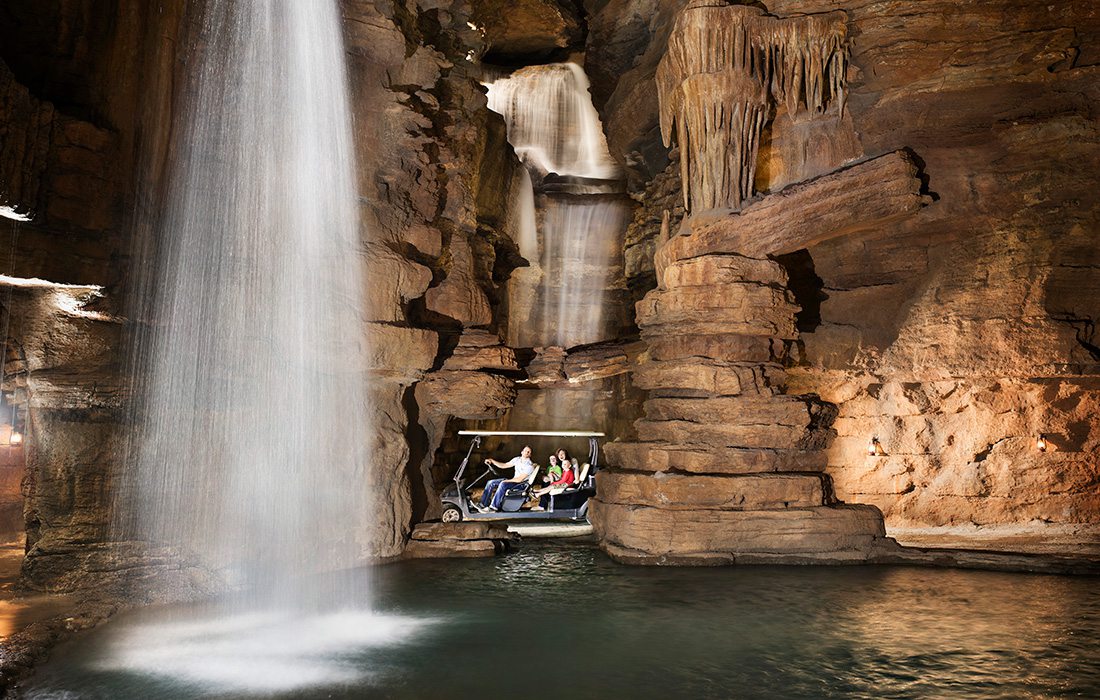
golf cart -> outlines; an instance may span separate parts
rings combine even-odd
[[[582,521],[587,518],[588,500],[595,495],[595,473],[597,469],[599,453],[598,438],[604,437],[604,433],[592,432],[537,432],[461,430],[458,435],[471,438],[470,446],[454,477],[454,483],[446,487],[441,495],[444,522],[456,522],[464,520],[559,520]],[[536,488],[539,475],[544,473],[544,466],[540,466],[530,475],[524,488],[509,492],[504,498],[498,511],[481,513],[470,493],[479,485],[483,487],[491,475],[506,476],[493,466],[488,466],[484,472],[471,480],[467,474],[471,457],[486,437],[588,438],[589,452],[587,461],[581,465],[574,484],[568,487],[556,488],[544,497],[547,502],[544,510],[532,510],[523,508],[531,498],[531,491]]]

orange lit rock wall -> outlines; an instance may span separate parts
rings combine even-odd
[[[814,393],[839,407],[827,464],[840,500],[878,505],[894,528],[967,524],[1100,524],[1100,341],[1094,327],[1100,311],[1100,171],[1088,164],[1100,163],[1100,14],[1088,3],[1064,1],[1040,4],[1010,0],[981,3],[922,1],[877,3],[855,0],[840,6],[849,17],[850,57],[847,111],[799,119],[778,108],[762,137],[755,189],[763,193],[832,171],[848,162],[906,148],[915,155],[933,203],[912,218],[816,244],[785,264],[802,313],[798,324],[805,357],[788,371],[790,393]],[[657,105],[651,85],[678,2],[612,0],[590,19],[589,60],[612,148],[631,170],[641,205],[627,240],[627,263],[638,289],[652,284],[650,260],[662,209],[671,209],[674,227],[681,212],[670,193],[679,165],[656,141]],[[837,3],[806,0],[770,0],[767,9],[782,16],[839,9]],[[879,438],[886,456],[867,455],[870,438]],[[1042,453],[1034,446],[1038,433],[1046,433],[1052,449]]]

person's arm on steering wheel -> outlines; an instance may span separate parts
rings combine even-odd
[[[485,464],[489,466],[494,466],[498,468],[509,469],[515,469],[515,465],[511,462],[515,460],[511,460],[505,464],[491,458],[486,458]],[[517,473],[511,478],[506,480],[506,483],[518,483],[526,481],[526,477],[519,477]]]

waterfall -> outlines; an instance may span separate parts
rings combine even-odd
[[[598,114],[592,104],[587,77],[580,66],[572,62],[528,67],[518,70],[509,76],[489,83],[486,87],[489,108],[503,116],[508,130],[508,139],[518,156],[530,168],[546,173],[603,180],[618,178],[618,168],[609,155]]]
[[[336,1],[210,0],[205,9],[192,72],[176,128],[175,156],[153,261],[140,261],[150,276],[141,285],[149,297],[139,307],[146,324],[137,341],[137,361],[141,398],[136,415],[134,506],[138,538],[165,545],[247,587],[282,583],[300,574],[360,564],[370,548],[353,526],[369,511],[365,451],[370,429],[365,384],[356,360],[365,353],[354,156],[340,20]]]
[[[598,114],[592,104],[588,79],[581,67],[572,62],[526,67],[487,83],[488,107],[503,116],[510,144],[526,167],[513,209],[520,251],[532,264],[513,273],[510,291],[508,339],[509,345],[570,347],[616,337],[621,320],[609,312],[608,290],[622,285],[622,237],[629,209],[621,194],[621,172],[610,156]]]
[[[539,330],[538,345],[554,345],[566,348],[607,339],[614,336],[613,317],[606,313],[608,302],[605,293],[615,274],[612,261],[620,259],[618,253],[626,223],[627,208],[622,201],[599,196],[570,196],[566,197],[546,197],[544,205],[542,271],[542,322],[534,327]]]

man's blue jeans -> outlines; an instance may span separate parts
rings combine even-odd
[[[505,496],[511,491],[521,490],[526,487],[526,482],[513,482],[509,483],[507,479],[494,479],[487,482],[481,498],[481,505],[485,506],[489,504],[491,499],[492,508],[499,509]]]
[[[487,482],[484,488],[480,501],[481,506],[484,507],[488,506],[498,486],[508,480],[503,478],[498,478],[496,479],[492,479]]]

